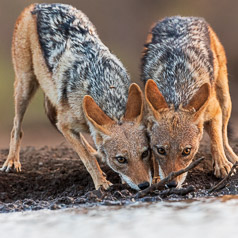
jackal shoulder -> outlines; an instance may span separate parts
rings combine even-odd
[[[203,18],[191,17],[184,17],[176,16],[163,19],[155,24],[149,33],[148,40],[143,53],[142,64],[142,76],[141,78],[144,83],[149,79],[153,79],[157,84],[165,99],[168,104],[172,104],[177,108],[181,103],[186,105],[198,89],[206,82],[211,83],[214,81],[214,66],[213,64],[214,54],[211,48],[211,38],[208,23]]]

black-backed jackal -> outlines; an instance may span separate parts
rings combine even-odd
[[[199,144],[203,134],[204,127],[211,139],[211,150],[214,163],[214,172],[217,177],[224,177],[230,170],[233,164],[238,158],[228,143],[227,132],[227,126],[231,112],[231,102],[228,84],[227,70],[225,53],[223,47],[211,27],[202,18],[177,16],[164,19],[153,26],[148,36],[143,54],[142,63],[142,79],[145,84],[145,95],[149,110],[147,129],[150,135],[151,141],[151,146],[158,165],[157,169],[161,178],[167,176],[170,172],[179,170],[190,164],[199,147]],[[181,186],[186,176],[182,174],[168,185],[173,186]]]
[[[108,49],[100,40],[93,25],[82,12],[68,5],[60,4],[33,4],[24,10],[18,19],[15,28],[12,45],[12,54],[15,73],[15,113],[14,124],[11,136],[9,155],[1,170],[6,171],[13,167],[18,171],[22,170],[19,158],[20,143],[22,135],[21,127],[24,114],[30,100],[40,85],[45,95],[45,107],[49,118],[57,127],[78,154],[93,179],[96,189],[101,186],[106,189],[110,186],[110,182],[106,180],[105,176],[100,168],[96,158],[100,157],[133,188],[138,190],[148,187],[151,183],[151,168],[149,144],[146,133],[146,129],[143,123],[143,96],[139,87],[135,84],[130,84],[130,79],[123,65]],[[94,150],[80,133],[90,131],[98,151]]]

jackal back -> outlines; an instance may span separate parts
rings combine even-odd
[[[80,105],[84,96],[88,95],[92,96],[95,101],[102,110],[111,118],[119,121],[124,114],[128,95],[128,89],[130,84],[130,80],[126,70],[118,58],[111,54],[108,48],[101,42],[93,25],[86,16],[81,11],[76,9],[69,5],[61,4],[36,4],[31,14],[36,15],[38,37],[42,52],[48,69],[52,74],[52,78],[57,89],[58,102],[66,104],[69,103],[72,107],[77,101],[79,105],[75,105],[75,107]]]
[[[189,101],[199,88],[206,82],[212,83],[214,81],[213,62],[213,53],[210,46],[210,37],[208,25],[203,18],[191,17],[184,17],[176,16],[174,17],[166,18],[160,21],[153,26],[147,40],[143,54],[142,63],[142,75],[141,79],[145,84],[148,79],[152,79],[156,82],[159,89],[163,95],[167,103],[174,105],[177,109],[180,104],[187,105]]]

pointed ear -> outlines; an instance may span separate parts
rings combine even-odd
[[[145,89],[145,98],[147,103],[154,114],[154,115],[158,113],[157,112],[163,109],[167,109],[168,107],[168,105],[159,89],[158,88],[156,83],[151,79],[149,79],[146,84]]]
[[[208,83],[204,83],[192,98],[189,102],[184,108],[189,110],[193,109],[195,110],[195,114],[194,116],[196,120],[201,114],[205,108],[207,104],[210,94],[210,86]]]
[[[136,122],[140,123],[143,117],[143,94],[140,88],[136,83],[132,83],[130,86],[128,95],[128,99],[127,103],[126,110],[124,117],[125,120],[129,120],[132,121],[136,120]]]
[[[96,103],[92,97],[88,95],[85,95],[83,101],[83,107],[84,113],[86,117],[91,123],[95,128],[97,130],[104,133],[104,134],[109,135],[109,131],[106,128],[106,126],[114,124],[114,121],[106,115]]]

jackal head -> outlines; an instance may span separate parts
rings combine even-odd
[[[143,123],[143,95],[138,85],[132,84],[129,89],[128,100],[125,113],[123,119],[118,123],[107,116],[90,96],[85,96],[84,98],[83,105],[84,113],[90,127],[90,130],[97,148],[97,152],[96,156],[99,157],[109,165],[109,167],[119,174],[123,181],[127,182],[128,185],[134,189],[138,190],[146,188],[150,185],[152,180],[151,173],[152,164],[151,163],[151,155],[147,133],[146,128]],[[85,142],[84,144],[88,147],[88,151],[95,153],[96,151],[91,148]]]
[[[149,134],[151,147],[155,158],[158,163],[158,168],[153,168],[159,170],[159,174],[162,179],[167,176],[173,171],[177,171],[186,167],[191,163],[199,147],[203,132],[204,112],[208,102],[210,93],[210,87],[208,83],[203,84],[200,88],[188,103],[187,105],[181,105],[176,111],[173,106],[169,107],[159,89],[153,80],[148,80],[145,89],[145,96],[148,107],[147,129]],[[168,184],[169,187],[180,187],[184,181],[187,174],[182,174]]]

